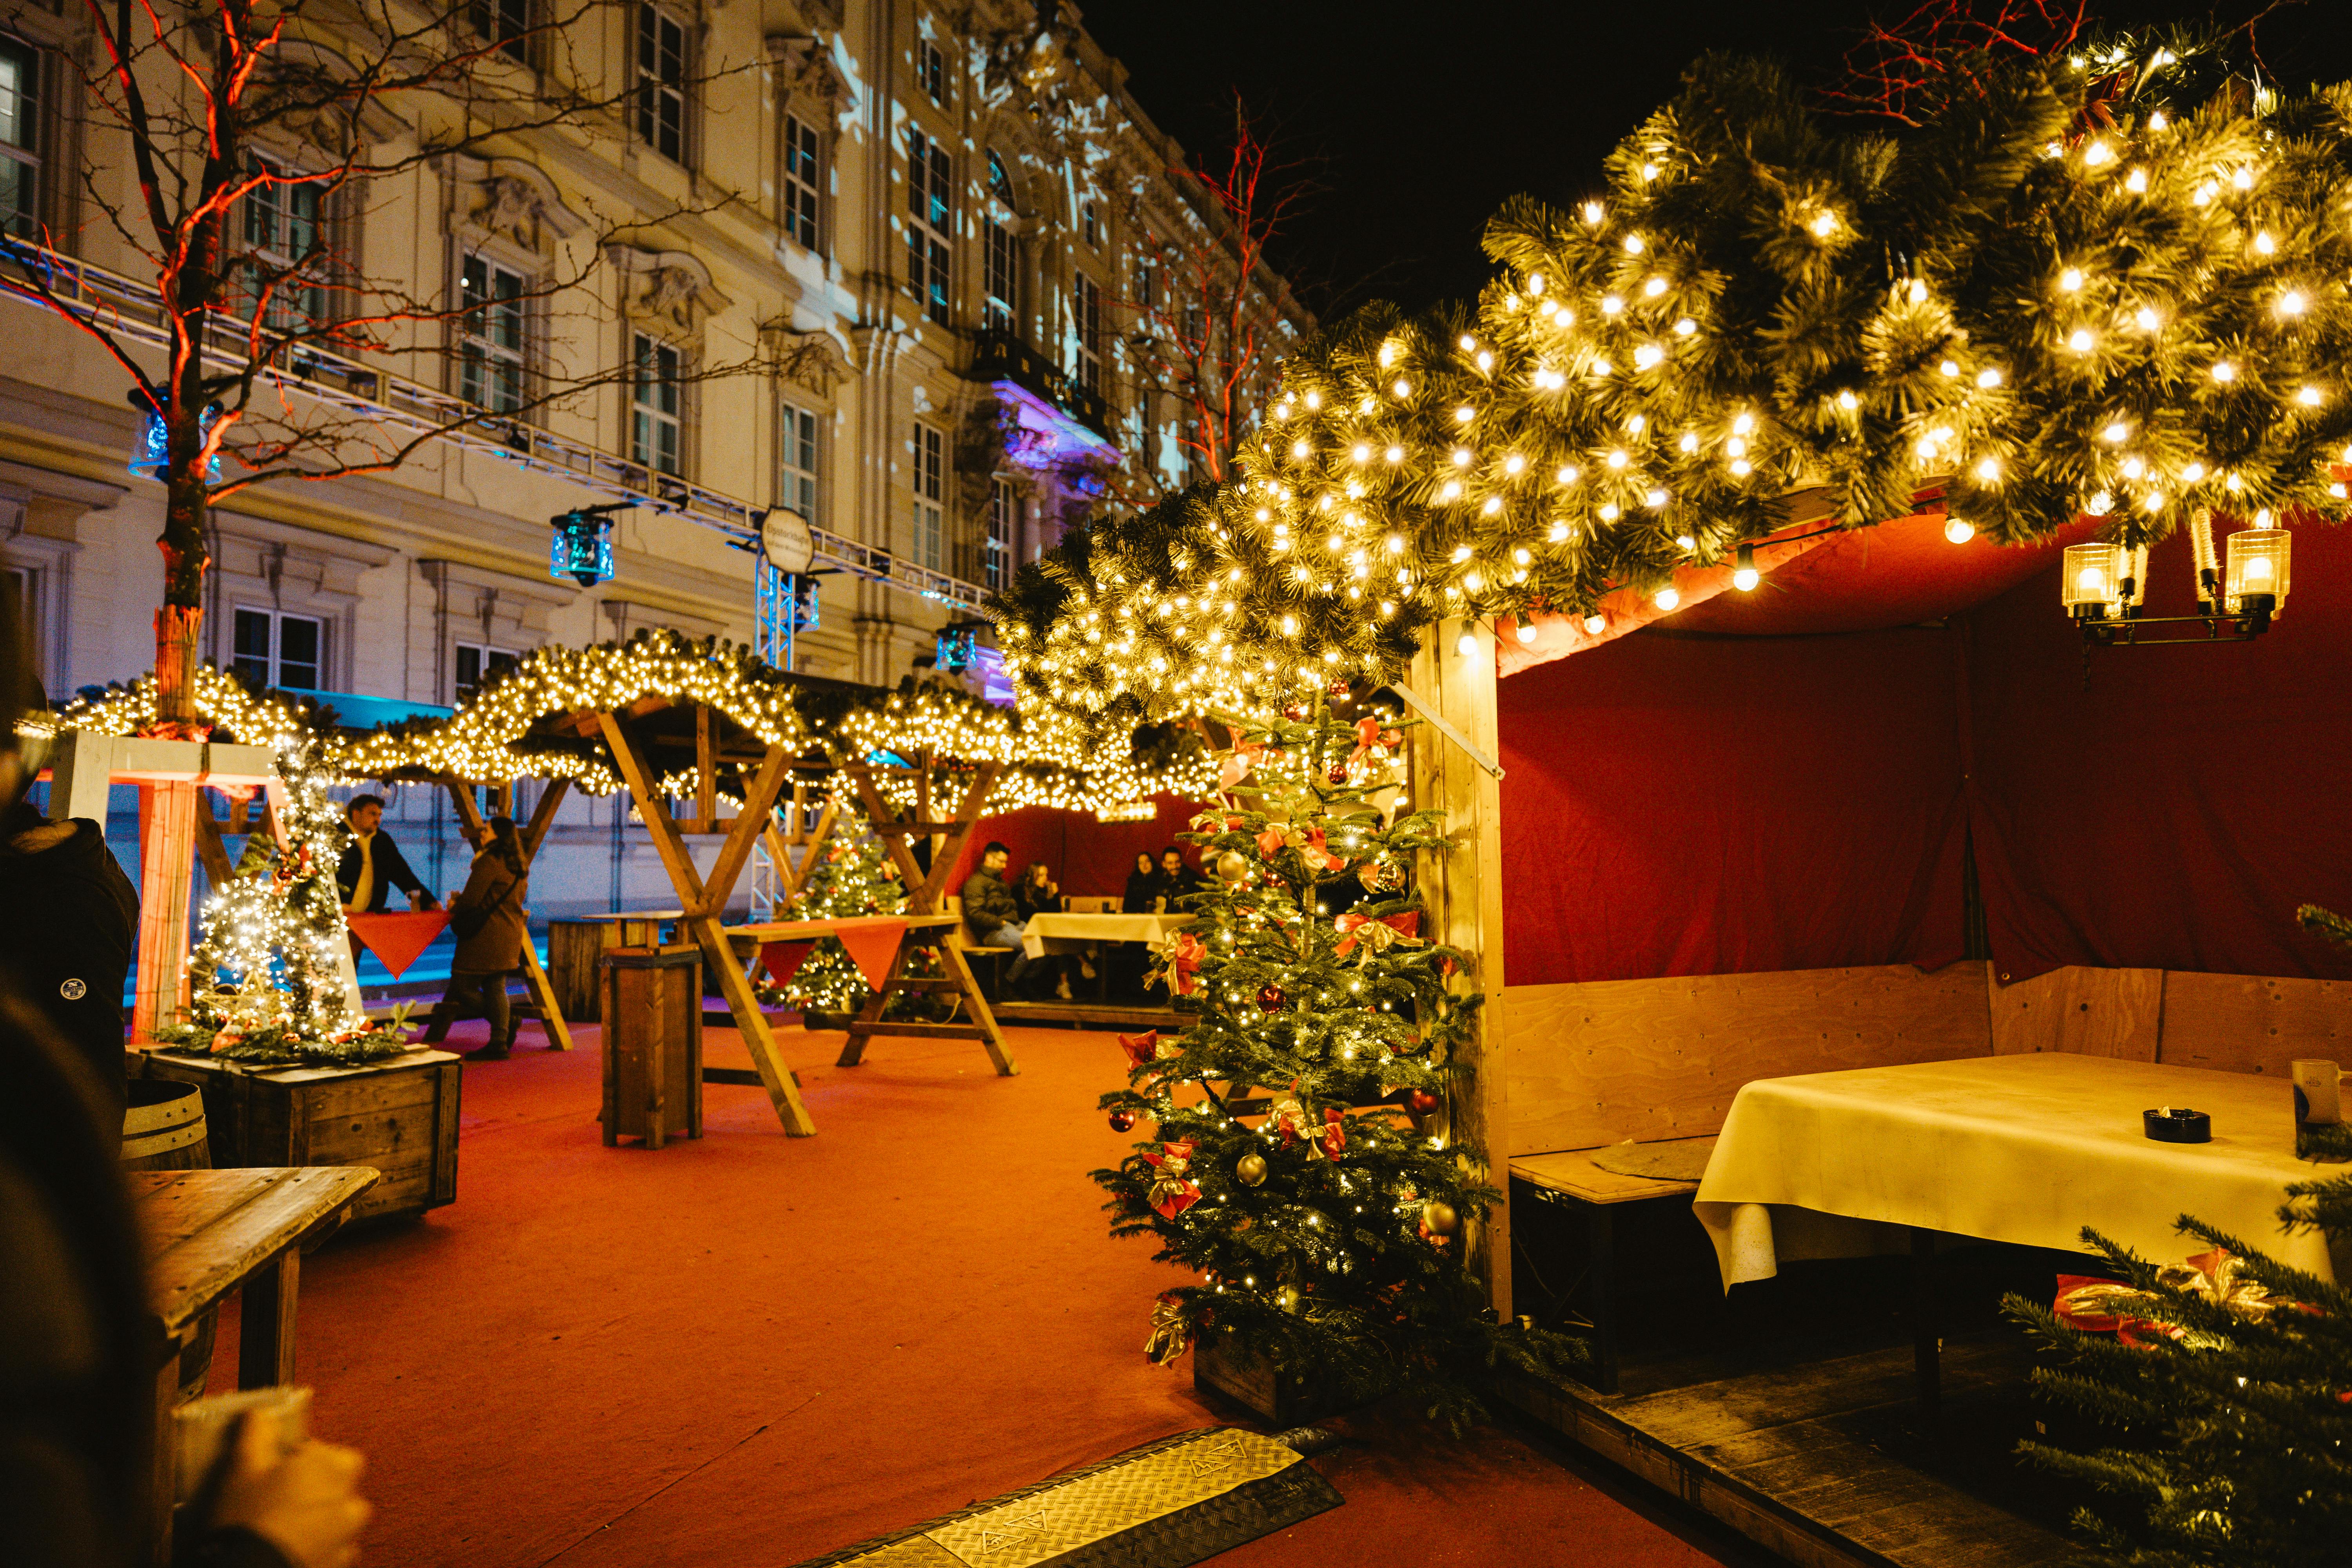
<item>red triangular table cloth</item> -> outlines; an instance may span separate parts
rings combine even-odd
[[[887,977],[908,923],[903,917],[870,916],[786,922],[762,927],[761,960],[779,988],[787,984],[817,940],[829,935],[839,940],[870,988],[878,989]]]
[[[396,980],[448,926],[450,917],[446,910],[347,915],[348,925],[360,942],[374,953]]]

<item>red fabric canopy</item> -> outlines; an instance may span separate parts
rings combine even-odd
[[[2010,980],[2074,963],[2288,975],[2352,975],[2352,961],[2293,924],[2300,902],[2352,910],[2352,816],[2338,805],[2352,760],[2352,533],[2326,525],[2297,526],[2292,602],[2272,632],[2249,644],[2084,650],[2059,603],[2054,546],[2018,552],[1945,543],[1935,518],[1853,535],[1785,563],[1756,595],[1721,595],[1641,633],[1508,677],[1500,686],[1508,981],[1517,984],[1912,962],[1932,967],[1961,955],[1971,843],[1990,956]],[[2178,537],[2152,552],[2150,616],[2189,611],[2188,541]]]

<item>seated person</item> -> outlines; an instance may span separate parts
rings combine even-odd
[[[1203,885],[1203,878],[1186,864],[1181,850],[1174,846],[1169,846],[1160,852],[1160,888],[1158,900],[1160,912],[1192,913],[1191,897],[1200,891]]]
[[[1160,879],[1159,870],[1149,852],[1139,851],[1135,858],[1136,865],[1128,877],[1120,908],[1123,913],[1150,913],[1160,912],[1156,900],[1160,898]]]
[[[1027,866],[1013,893],[1024,922],[1036,914],[1064,912],[1065,902],[1046,864],[1037,861]],[[1050,955],[1036,962],[1035,967],[1045,971],[1051,984],[1040,981],[1030,988],[1039,1000],[1050,994],[1067,999],[1072,996],[1070,970],[1080,966],[1089,979],[1095,974],[1090,963],[1081,963],[1075,965],[1069,953]]]
[[[972,946],[1010,947],[1015,954],[1004,975],[1008,986],[1015,984],[1025,975],[1029,963],[1023,949],[1024,918],[1013,892],[1003,879],[1009,862],[1009,849],[1002,842],[990,842],[982,851],[981,868],[966,879],[960,894],[965,935]]]

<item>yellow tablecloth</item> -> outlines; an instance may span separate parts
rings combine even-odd
[[[1141,942],[1158,945],[1169,931],[1192,924],[1194,917],[1187,914],[1114,913],[1042,913],[1030,917],[1024,929],[1024,952],[1029,959],[1038,959],[1049,952],[1065,952],[1104,942]]]
[[[1714,1242],[1726,1286],[1775,1275],[1780,1258],[1855,1256],[1907,1246],[1903,1226],[2078,1252],[2085,1225],[2155,1260],[2171,1260],[2202,1248],[2174,1227],[2187,1212],[2297,1268],[2335,1278],[2324,1237],[2282,1236],[2275,1215],[2288,1184],[2342,1172],[2294,1159],[2292,1087],[2285,1079],[2060,1053],[1979,1058],[1758,1080],[1738,1090],[1695,1200],[1695,1212]],[[2141,1112],[2165,1105],[2205,1110],[2212,1119],[2212,1142],[2181,1146],[2146,1139]]]

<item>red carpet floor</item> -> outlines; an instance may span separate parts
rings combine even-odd
[[[299,1377],[317,1390],[316,1430],[367,1451],[371,1563],[494,1568],[791,1564],[1174,1432],[1234,1419],[1139,1353],[1151,1296],[1171,1280],[1140,1242],[1111,1243],[1086,1171],[1118,1157],[1124,1142],[1092,1107],[1122,1064],[1109,1036],[1014,1030],[1021,1077],[997,1079],[978,1047],[961,1042],[877,1041],[861,1068],[835,1068],[839,1036],[784,1036],[821,1133],[787,1141],[757,1089],[710,1087],[706,1137],[656,1152],[600,1144],[595,1030],[568,1057],[527,1047],[507,1063],[467,1066],[458,1201],[410,1226],[354,1231],[305,1260],[300,1292]],[[1521,1429],[1485,1429],[1458,1445],[1376,1415],[1340,1424],[1355,1440],[1317,1461],[1348,1499],[1344,1507],[1218,1560],[1232,1564],[1675,1565],[1767,1561],[1654,1494],[1546,1449]],[[713,1061],[745,1060],[733,1031],[711,1031]],[[214,1386],[234,1384],[227,1321]]]

